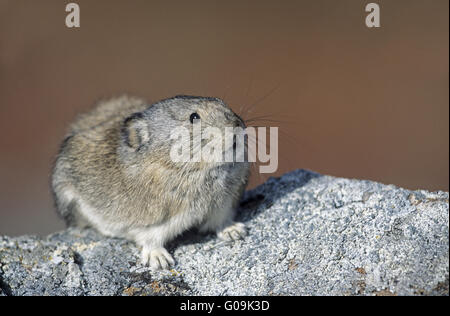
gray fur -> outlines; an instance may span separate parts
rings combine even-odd
[[[142,246],[142,259],[144,264],[149,264],[154,268],[167,268],[174,261],[164,248],[165,243],[191,227],[200,227],[201,231],[215,230],[222,239],[239,239],[246,233],[242,224],[233,222],[234,211],[247,183],[249,171],[249,163],[175,163],[170,160],[170,131],[179,126],[193,128],[189,118],[193,112],[199,113],[204,124],[222,129],[228,126],[244,126],[243,122],[221,99],[200,97],[180,96],[163,100],[152,105],[139,98],[123,96],[101,102],[89,112],[80,116],[72,125],[64,140],[54,166],[52,177],[52,187],[58,211],[69,226],[92,226],[105,235],[130,239]]]

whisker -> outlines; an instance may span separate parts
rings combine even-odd
[[[260,98],[258,99],[249,106],[243,109],[247,112],[245,114],[249,113],[250,110],[256,105],[268,97],[272,94],[280,87],[281,83],[280,81],[279,83],[267,93]]]
[[[263,123],[265,122],[278,123],[295,124],[299,124],[297,122],[289,121],[285,121],[273,119],[261,119],[257,118],[259,119],[251,119],[243,121],[247,124],[248,123],[260,122]]]
[[[317,147],[296,137],[295,137],[288,132],[284,131],[283,129],[279,127],[278,130],[285,137],[281,138],[281,141],[285,141],[294,146],[294,147],[298,147],[300,145],[299,144],[304,147],[308,150],[312,152],[318,152],[318,151]],[[249,127],[253,127],[255,128],[262,127],[266,127],[268,126],[260,125],[249,125]]]
[[[297,147],[300,142],[296,139],[290,135],[279,129],[280,130],[278,131],[286,136],[293,138],[291,139],[285,137],[281,137],[280,142],[287,142],[290,146]],[[282,160],[287,161],[288,165],[287,167],[283,168],[284,169],[290,170],[292,166],[296,165],[288,156],[283,154],[280,151],[278,154],[281,159]],[[270,144],[269,142],[265,142],[265,146],[266,154],[270,149]],[[249,137],[253,142],[257,144],[257,141],[253,138],[255,137]],[[266,127],[264,126],[251,126],[254,127]],[[262,164],[258,161],[257,160],[258,164]],[[281,163],[280,166],[278,167],[281,167]],[[277,172],[279,171],[278,169]]]

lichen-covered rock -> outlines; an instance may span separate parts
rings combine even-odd
[[[245,222],[250,234],[243,240],[235,242],[222,242],[212,235],[201,235],[189,231],[168,246],[177,262],[172,270],[155,272],[139,264],[139,251],[133,243],[120,239],[105,238],[91,230],[68,230],[42,238],[27,236],[13,238],[4,236],[0,238],[0,295],[266,295],[448,295],[449,273],[449,197],[447,192],[412,191],[369,181],[353,180],[324,176],[304,170],[297,170],[277,179],[272,178],[260,187],[246,193],[240,207],[238,220]]]

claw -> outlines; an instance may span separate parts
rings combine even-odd
[[[165,248],[161,247],[156,248],[152,248],[144,247],[142,251],[142,264],[150,267],[154,270],[168,269],[171,266],[175,264],[175,262],[171,255],[167,251]]]
[[[244,224],[237,222],[236,222],[225,228],[222,231],[218,232],[218,237],[223,240],[228,241],[236,240],[241,239],[246,235],[246,230]]]

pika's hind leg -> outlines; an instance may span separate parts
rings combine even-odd
[[[53,192],[55,200],[57,210],[59,214],[64,220],[67,226],[71,227],[75,227],[84,228],[91,226],[90,225],[86,218],[81,214],[80,209],[80,201],[77,194],[74,193],[74,191],[66,187],[57,186]]]

